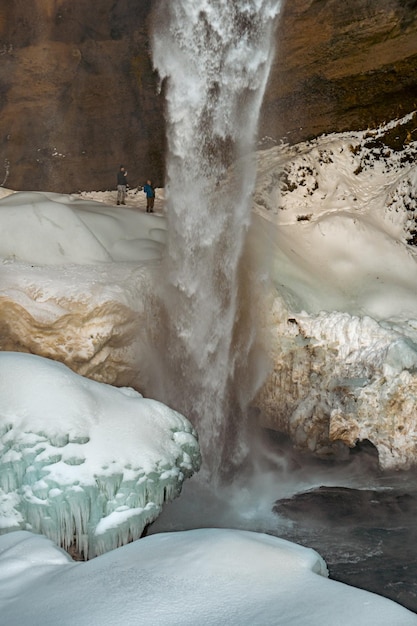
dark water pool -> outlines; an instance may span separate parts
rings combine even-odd
[[[333,486],[314,489],[277,502],[274,509],[278,515],[292,521],[291,526],[280,532],[280,536],[317,550],[327,562],[330,578],[388,597],[417,613],[417,491],[397,486],[381,489],[356,489]]]

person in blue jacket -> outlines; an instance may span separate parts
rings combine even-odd
[[[147,180],[146,184],[144,185],[143,190],[146,195],[147,201],[146,212],[153,212],[155,196],[155,189],[152,184],[151,180]]]

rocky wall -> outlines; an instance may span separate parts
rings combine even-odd
[[[128,170],[130,186],[138,186],[150,176],[159,187],[163,185],[165,144],[164,99],[158,90],[158,78],[152,67],[149,38],[154,0],[103,0],[99,3],[84,3],[79,0],[35,1],[15,0],[0,7],[0,185],[19,190],[43,190],[68,192],[114,188],[116,170],[123,161]],[[417,108],[417,0],[349,0],[284,0],[280,23],[277,29],[277,50],[260,122],[259,135],[277,141],[282,138],[295,142],[327,132],[364,128],[401,116]]]

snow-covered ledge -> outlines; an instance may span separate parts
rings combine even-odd
[[[0,222],[2,234],[0,247],[0,350],[29,352],[62,362],[81,375],[115,385],[141,387],[141,363],[137,362],[141,342],[145,341],[152,300],[152,277],[164,247],[166,228],[158,201],[158,213],[150,214],[143,213],[144,194],[129,192],[127,208],[111,206],[115,199],[114,192],[97,194],[92,198],[45,192],[8,192],[0,189]]]

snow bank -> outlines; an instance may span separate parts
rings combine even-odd
[[[146,214],[127,208],[113,208],[96,201],[63,194],[44,192],[17,192],[0,199],[0,227],[3,234],[0,244],[0,258],[24,261],[32,264],[57,265],[74,263],[79,264],[91,264],[130,261],[147,261],[160,258],[165,238],[165,229],[164,220],[157,214]]]
[[[268,535],[236,530],[202,529],[193,531],[160,534],[142,539],[85,563],[75,563],[45,538],[21,531],[0,538],[0,603],[2,607],[2,619],[7,626],[52,626],[112,626],[116,624],[158,626],[218,626],[223,623],[232,626],[287,626],[292,623],[301,626],[368,626],[373,623],[382,626],[416,626],[417,616],[387,599],[329,580],[324,560],[314,551]]]
[[[166,233],[165,220],[161,214],[144,214],[145,195],[128,193],[129,208],[114,207],[87,197],[35,192],[17,192],[0,199],[0,225],[3,235],[0,242],[0,324],[2,328],[0,350],[29,352],[65,363],[78,373],[109,384],[138,386],[142,381],[137,359],[140,343],[146,341],[146,307],[152,297],[151,279],[162,253]],[[97,195],[102,200],[112,202],[112,193]]]
[[[416,247],[410,245],[416,227],[417,169],[415,165],[417,156],[417,141],[406,143],[401,150],[392,150],[383,142],[389,127],[384,127],[371,131],[328,135],[296,146],[277,147],[258,153],[258,178],[254,201],[256,214],[262,218],[259,227],[268,242],[273,280],[294,311],[320,312],[337,310],[356,315],[368,315],[376,319],[398,318],[407,319],[417,316],[417,294],[415,288],[417,265]],[[406,123],[407,117],[397,125]]]

